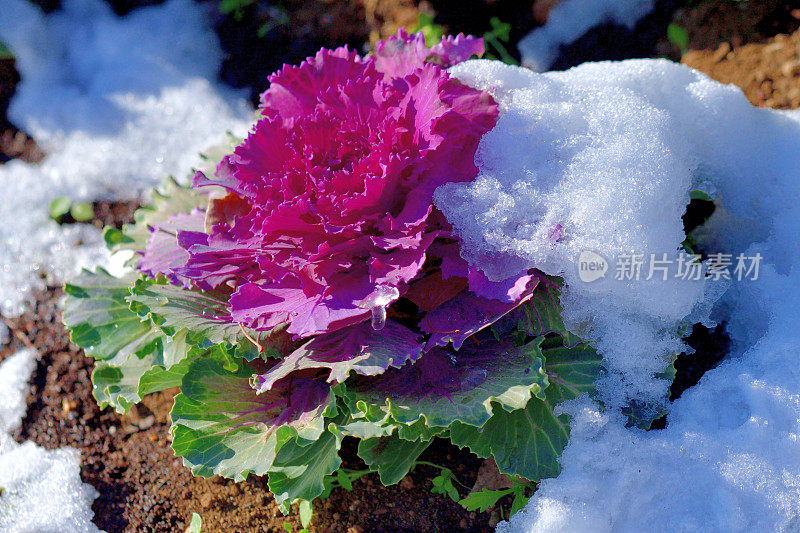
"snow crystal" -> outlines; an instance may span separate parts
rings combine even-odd
[[[0,485],[5,489],[0,499],[0,530],[10,533],[23,532],[68,532],[73,533],[100,531],[91,521],[93,514],[90,506],[98,494],[94,488],[80,481],[80,459],[78,451],[68,448],[50,451],[37,447],[33,442],[27,442],[6,453],[0,453]]]
[[[92,516],[91,505],[98,494],[91,486],[81,483],[79,454],[74,450],[68,448],[50,451],[37,447],[33,442],[17,445],[7,432],[18,427],[24,415],[28,381],[33,370],[38,356],[34,350],[24,350],[7,358],[0,366],[0,489],[0,531],[12,533],[20,532],[94,532],[98,530],[91,521]]]
[[[800,298],[800,209],[796,200],[800,191],[800,113],[754,109],[735,86],[723,86],[686,67],[659,60],[639,60],[616,63],[586,64],[564,73],[539,74],[486,62],[474,62],[452,69],[461,80],[495,93],[503,111],[496,129],[485,137],[477,155],[481,175],[474,184],[449,185],[437,191],[437,201],[466,242],[465,254],[497,278],[533,264],[568,280],[564,303],[572,327],[594,339],[607,362],[609,374],[598,382],[605,409],[585,397],[563,407],[573,417],[570,441],[561,459],[564,471],[556,478],[543,481],[527,508],[497,531],[797,531],[800,527],[800,336],[797,302]],[[698,237],[704,251],[763,257],[758,279],[688,283],[680,280],[623,283],[614,279],[613,258],[625,253],[673,253],[682,237],[680,220],[690,188],[707,190],[720,206]],[[646,432],[627,427],[619,408],[629,398],[651,399],[666,382],[652,378],[657,362],[678,348],[679,325],[707,318],[726,323],[732,339],[732,354],[671,406],[666,430]],[[610,266],[605,278],[582,283],[575,262],[585,249],[607,258]],[[563,227],[556,243],[549,235],[558,223]]]
[[[109,261],[101,243],[100,232],[86,223],[61,226],[48,219],[48,207],[54,198],[65,196],[77,201],[138,199],[168,175],[185,176],[199,161],[198,152],[219,142],[227,129],[244,135],[253,115],[239,95],[213,82],[222,56],[215,35],[209,28],[201,8],[190,0],[172,0],[163,5],[136,10],[124,18],[116,17],[102,0],[66,0],[63,10],[45,16],[27,0],[4,0],[0,16],[0,37],[15,53],[22,80],[8,112],[12,121],[33,135],[49,155],[37,166],[17,160],[0,167],[0,184],[7,200],[0,209],[0,253],[3,259],[0,271],[0,313],[17,314],[33,287],[41,286],[41,274],[61,276],[85,266]]]
[[[656,0],[561,0],[549,13],[547,23],[543,26],[535,29],[518,43],[518,48],[522,57],[523,64],[540,71],[547,70],[557,58],[560,46],[574,42],[592,28],[605,23],[613,22],[633,29],[638,21],[653,10]]]
[[[6,359],[0,367],[0,434],[18,428],[26,409],[26,401],[27,383],[36,363],[37,355],[34,350],[26,349],[15,354]]]

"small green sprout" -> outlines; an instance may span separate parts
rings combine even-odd
[[[13,53],[8,46],[4,43],[0,41],[0,60],[12,60],[16,58]]]
[[[680,50],[681,56],[687,52],[689,43],[689,36],[686,29],[674,23],[670,23],[667,28],[667,39]]]
[[[255,3],[255,0],[220,0],[219,9],[223,14],[233,14],[235,20],[240,21],[244,15],[244,9]]]
[[[306,531],[312,519],[313,515],[313,509],[312,502],[307,500],[301,500],[299,504],[299,517],[304,531]]]
[[[86,202],[77,202],[73,203],[68,197],[58,197],[52,201],[49,210],[49,215],[51,219],[57,222],[62,223],[68,214],[77,222],[86,222],[91,220],[94,216],[94,210],[91,204]]]
[[[489,20],[492,29],[483,34],[483,38],[487,46],[486,58],[498,60],[511,65],[519,65],[519,63],[509,52],[507,47],[509,46],[511,25],[503,22],[497,17],[493,17]]]
[[[86,202],[77,202],[71,206],[70,211],[71,216],[77,221],[82,222],[86,222],[90,220],[94,217],[94,210],[91,204]]]
[[[506,489],[494,490],[487,489],[473,493],[458,502],[469,511],[486,511],[495,506],[500,499],[508,495],[513,495],[512,505],[510,512],[512,515],[524,508],[536,486],[534,482],[515,480],[512,486]]]

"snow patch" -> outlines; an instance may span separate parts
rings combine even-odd
[[[0,367],[0,433],[6,433],[18,428],[26,410],[26,401],[27,383],[35,367],[38,354],[33,349],[25,349],[7,358]]]
[[[26,406],[27,385],[39,355],[33,350],[27,349],[19,352],[6,359],[0,366],[0,489],[0,530],[11,533],[68,531],[78,533],[100,531],[91,521],[93,514],[91,506],[97,494],[94,488],[81,482],[80,475],[80,460],[78,452],[68,448],[50,451],[37,447],[33,442],[17,445],[8,433],[19,426],[24,415]]]
[[[490,61],[470,61],[450,70],[465,83],[490,92],[500,104],[501,114],[497,126],[482,138],[476,157],[479,175],[473,183],[449,183],[437,189],[435,200],[463,240],[462,256],[497,281],[533,267],[564,278],[567,284],[562,300],[568,325],[576,334],[595,341],[605,360],[608,373],[602,378],[601,397],[608,406],[621,407],[633,400],[652,405],[653,412],[665,401],[668,381],[654,378],[676,355],[687,348],[680,339],[688,324],[699,321],[709,322],[707,297],[724,291],[724,283],[686,280],[642,269],[638,277],[617,276],[615,263],[634,254],[677,263],[684,235],[681,217],[693,188],[707,188],[706,172],[695,149],[709,129],[695,119],[700,111],[691,91],[720,90],[749,107],[740,92],[735,94],[687,68],[664,61],[639,61],[585,65],[565,73],[539,73]],[[610,269],[604,277],[588,283],[581,280],[576,260],[587,251],[606,259]],[[658,102],[667,98],[686,109],[683,114],[670,114]]]
[[[571,326],[596,341],[610,371],[598,384],[606,409],[583,397],[562,407],[572,417],[570,441],[561,459],[563,471],[557,478],[545,480],[525,510],[498,527],[498,531],[794,531],[800,528],[800,363],[797,302],[800,298],[800,211],[796,199],[800,193],[800,114],[753,108],[736,87],[720,85],[698,72],[665,61],[639,60],[616,63],[586,64],[566,72],[540,74],[487,62],[470,62],[452,70],[462,81],[493,92],[503,111],[497,127],[484,138],[476,158],[481,174],[474,184],[450,184],[437,190],[437,202],[465,241],[465,256],[497,277],[534,265],[568,280],[563,300]],[[696,186],[710,193],[720,206],[698,239],[706,251],[764,257],[758,279],[726,282],[622,282],[607,278],[590,283],[580,282],[575,264],[580,250],[589,249],[610,259],[622,253],[672,253],[682,238],[680,221],[690,189]],[[701,319],[725,322],[733,343],[730,356],[670,406],[667,429],[648,432],[627,428],[619,408],[632,398],[652,402],[667,384],[651,375],[680,346],[679,325]],[[557,243],[548,236],[557,223],[564,228]]]
[[[46,272],[60,278],[85,266],[108,263],[108,255],[102,245],[100,232],[89,224],[58,225],[48,218],[49,204],[62,195],[76,201],[110,200],[119,201],[140,199],[168,175],[182,177],[201,162],[197,153],[219,142],[227,129],[243,136],[254,116],[240,94],[215,83],[216,73],[222,56],[215,34],[210,29],[201,7],[190,0],[171,0],[163,5],[140,9],[123,18],[116,17],[102,0],[65,0],[62,10],[46,16],[27,0],[4,0],[0,16],[0,38],[14,51],[22,80],[8,112],[11,120],[32,134],[49,155],[37,166],[17,160],[0,167],[0,184],[8,201],[0,208],[0,313],[18,314],[32,289],[43,285],[40,275]]]

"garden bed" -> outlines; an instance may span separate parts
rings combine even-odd
[[[30,440],[50,450],[68,445],[81,451],[81,477],[101,493],[93,505],[96,525],[107,531],[173,531],[185,528],[194,511],[202,516],[205,530],[283,531],[287,523],[295,530],[301,529],[297,515],[282,516],[261,478],[253,477],[240,484],[218,478],[194,478],[170,449],[168,416],[175,391],[164,391],[146,398],[142,404],[123,417],[109,410],[100,411],[92,397],[90,376],[93,362],[70,343],[61,321],[58,303],[62,290],[52,285],[35,294],[35,301],[21,317],[6,319],[13,335],[0,352],[0,361],[21,347],[34,346],[42,356],[32,377],[27,416],[14,436],[19,442]],[[433,467],[419,466],[397,485],[384,488],[374,475],[354,481],[353,490],[336,489],[329,499],[315,503],[314,531],[490,531],[501,517],[501,509],[483,513],[469,512],[443,496],[430,494],[431,480],[438,472]],[[761,17],[769,23],[720,30],[719,35],[736,35],[709,50],[692,51],[684,56],[684,62],[724,82],[741,86],[753,104],[787,109],[800,107],[800,55],[800,34],[772,36],[761,43],[766,33],[797,29],[797,13],[779,9],[777,18]],[[451,469],[464,485],[473,486],[481,462],[477,457],[438,440],[421,458]],[[42,158],[39,148],[2,116],[0,120],[0,150],[5,157],[36,161]],[[330,44],[350,39],[367,40],[372,31],[383,35],[385,21],[403,20],[415,6],[397,2],[397,12],[382,13],[382,24],[347,29],[347,37],[329,35]],[[129,221],[135,204],[97,203],[93,224],[118,226]],[[264,77],[272,63],[258,67],[256,74],[242,73],[243,65],[234,67],[237,83],[250,85],[255,93],[263,89]],[[13,92],[14,74],[8,60],[0,64],[0,88],[5,96]],[[698,25],[688,33],[698,36],[707,20],[731,21],[729,17],[703,18],[690,12],[675,20]],[[350,441],[346,441],[342,451],[348,468],[363,468]],[[303,47],[280,56],[280,61],[293,62],[307,53]],[[469,22],[452,17],[451,28],[467,27]],[[313,19],[308,35],[319,35],[319,20]],[[514,29],[520,34],[532,24],[524,19]],[[283,44],[287,46],[300,38],[292,33]],[[447,3],[433,3],[435,8],[447,13]]]

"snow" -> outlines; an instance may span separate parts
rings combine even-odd
[[[571,44],[592,28],[605,23],[613,22],[633,29],[639,20],[651,12],[655,4],[655,0],[562,0],[550,11],[546,25],[535,29],[517,44],[524,65],[539,71],[547,70],[557,58],[560,46]]]
[[[27,349],[10,356],[0,366],[0,489],[0,530],[10,533],[25,532],[54,532],[67,531],[75,533],[100,531],[90,522],[93,515],[91,506],[98,493],[90,486],[82,483],[80,477],[80,461],[78,452],[68,448],[50,451],[38,447],[32,442],[16,444],[7,432],[18,428],[25,413],[28,380],[35,366],[38,355],[34,350]]]
[[[541,531],[795,531],[800,529],[800,363],[799,351],[800,247],[798,243],[800,176],[800,113],[752,108],[738,89],[716,83],[689,68],[658,60],[639,60],[616,63],[587,64],[563,73],[538,74],[478,60],[452,69],[461,80],[493,92],[503,112],[496,129],[484,138],[476,158],[481,174],[474,184],[449,185],[437,191],[437,202],[466,242],[465,255],[498,277],[534,264],[566,278],[565,306],[571,326],[596,341],[610,372],[598,383],[605,410],[596,401],[581,397],[562,408],[573,417],[570,441],[561,459],[563,471],[557,478],[544,480],[524,511],[497,527],[500,532]],[[614,278],[614,257],[624,253],[674,253],[682,238],[680,220],[690,188],[707,190],[721,206],[699,236],[701,247],[711,252],[763,257],[758,278],[726,281],[619,281]],[[731,355],[670,406],[667,429],[647,432],[627,427],[619,408],[632,398],[656,403],[667,383],[650,375],[678,346],[680,324],[701,320],[726,323],[733,342]],[[604,279],[582,282],[575,261],[584,249],[599,254],[611,263]],[[562,224],[561,239],[548,238],[555,224]]]
[[[0,367],[0,433],[17,429],[25,413],[26,403],[27,381],[35,367],[37,356],[35,351],[27,349],[19,352],[6,359]]]
[[[0,41],[7,43],[15,55],[22,80],[9,110],[10,120],[31,134],[49,155],[37,166],[16,160],[0,167],[0,185],[7,200],[0,209],[0,312],[9,315],[18,314],[32,289],[42,286],[41,273],[60,278],[84,266],[108,263],[108,257],[101,243],[100,232],[86,224],[60,226],[47,218],[50,201],[63,195],[77,201],[138,199],[169,175],[183,178],[199,160],[197,153],[219,142],[227,129],[244,135],[254,115],[239,94],[217,84],[215,77],[223,54],[200,6],[189,0],[172,0],[163,5],[137,10],[123,18],[116,17],[102,0],[65,0],[63,10],[45,16],[28,0],[4,0],[0,16]]]
[[[497,281],[533,267],[564,278],[569,288],[564,294],[565,318],[575,332],[596,342],[605,359],[608,372],[602,379],[602,401],[619,408],[634,399],[653,405],[654,412],[665,400],[668,381],[651,378],[685,348],[680,338],[687,325],[700,320],[709,323],[706,293],[719,293],[721,285],[654,275],[649,281],[646,267],[639,279],[619,279],[614,265],[627,255],[638,254],[677,261],[684,234],[681,218],[693,188],[707,187],[687,129],[698,110],[682,83],[702,90],[715,84],[685,68],[658,61],[587,65],[569,72],[540,74],[490,61],[474,61],[457,66],[451,71],[465,82],[493,93],[502,110],[497,126],[482,139],[476,157],[480,174],[473,183],[450,183],[436,190],[436,202],[463,240],[462,256]],[[582,282],[575,260],[588,251],[609,263],[609,273],[593,282]],[[685,116],[670,115],[654,103],[665,97],[677,101],[687,109]],[[653,83],[669,69],[672,82]]]

